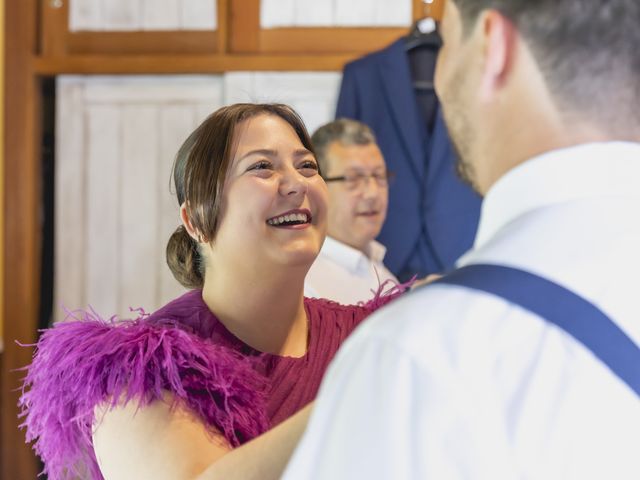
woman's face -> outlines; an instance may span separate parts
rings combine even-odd
[[[234,137],[235,153],[229,168],[224,190],[220,225],[212,245],[213,264],[222,261],[236,262],[235,265],[256,265],[262,260],[269,260],[273,263],[285,265],[310,266],[319,252],[326,234],[327,188],[319,174],[315,157],[302,144],[294,130],[285,120],[275,115],[262,114],[238,123]]]

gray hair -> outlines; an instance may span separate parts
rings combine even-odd
[[[346,146],[375,144],[376,140],[375,136],[370,128],[365,124],[355,120],[345,118],[341,118],[324,125],[318,128],[311,137],[311,140],[321,172],[327,173],[329,165],[328,152],[329,148],[334,142],[338,142]]]

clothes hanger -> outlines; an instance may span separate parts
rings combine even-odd
[[[437,25],[434,19],[430,17],[425,17],[415,22],[409,34],[405,37],[405,51],[408,53],[413,50],[428,48],[433,50],[437,50],[442,46],[442,41],[438,31]],[[434,89],[433,81],[423,80],[417,80],[412,83],[414,88],[418,93],[425,92],[432,92]]]
[[[405,43],[405,50],[408,51],[418,48],[426,47],[427,48],[438,49],[442,45],[442,41],[438,31],[437,25],[434,19],[430,17],[426,17],[415,22],[409,34],[404,37]]]
[[[432,6],[434,0],[422,0],[424,4],[423,17],[414,23],[408,35],[404,36],[404,42],[405,50],[408,54],[412,51],[421,50],[426,48],[437,52],[442,45],[442,41],[438,29],[438,25],[431,14]],[[413,87],[417,93],[433,93],[434,89],[434,84],[432,80],[413,80]]]
[[[411,30],[408,35],[404,37],[405,41],[405,50],[408,51],[418,48],[425,48],[438,49],[442,46],[442,41],[438,31],[437,23],[431,14],[432,5],[434,0],[423,0],[423,17],[414,23]]]

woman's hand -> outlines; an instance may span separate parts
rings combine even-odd
[[[441,274],[431,274],[421,279],[416,280],[411,287],[411,291],[421,286],[426,285],[435,281],[439,279],[444,275]]]

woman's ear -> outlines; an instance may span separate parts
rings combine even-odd
[[[180,208],[180,214],[181,220],[187,232],[195,241],[199,243],[203,243],[204,241],[203,235],[194,227],[192,223],[186,207],[186,202],[183,202]]]

